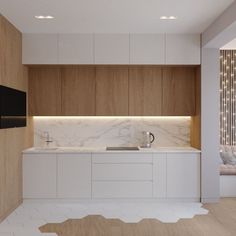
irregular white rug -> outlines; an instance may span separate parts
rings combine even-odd
[[[143,219],[156,219],[164,223],[174,223],[181,219],[191,218],[197,215],[205,215],[209,212],[202,207],[202,203],[156,203],[152,202],[114,203],[93,203],[77,203],[65,204],[61,203],[57,204],[49,203],[24,203],[19,207],[5,220],[0,225],[0,236],[57,236],[53,233],[40,233],[38,228],[43,225],[49,223],[61,223],[69,219],[80,219],[89,215],[101,215],[107,218],[116,218],[128,223],[136,223]]]

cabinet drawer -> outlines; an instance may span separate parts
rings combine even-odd
[[[93,194],[93,198],[151,198],[152,196],[152,182],[145,181],[135,182],[120,182],[116,181],[118,182],[93,182],[92,192]]]
[[[140,153],[103,153],[99,154],[94,154],[92,159],[93,163],[114,163],[112,164],[119,163],[151,163],[151,165],[153,161],[152,154]]]
[[[93,180],[148,180],[152,181],[152,164],[144,164],[140,163],[136,164],[128,164],[122,163],[124,164],[93,164]]]

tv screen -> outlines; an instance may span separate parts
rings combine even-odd
[[[21,127],[25,127],[26,125],[26,92],[23,92],[18,90],[3,86],[0,85],[0,129],[8,128]]]

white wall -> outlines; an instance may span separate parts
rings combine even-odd
[[[236,9],[236,3],[235,1],[214,21],[202,35],[202,44],[204,47],[213,48],[220,48],[230,41],[234,39],[235,38],[236,30],[236,13],[235,15]]]
[[[201,128],[202,132],[201,136],[202,142],[202,161],[201,165],[202,177],[202,202],[214,202],[219,200],[219,138],[220,130],[219,126],[220,122],[219,120],[220,110],[219,102],[220,70],[220,53],[219,49],[202,48],[202,80],[201,89],[202,95],[201,99],[202,107],[202,119]]]

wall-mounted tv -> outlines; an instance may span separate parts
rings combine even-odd
[[[26,92],[21,91],[0,85],[0,129],[19,127],[25,127],[27,123],[26,110]]]

